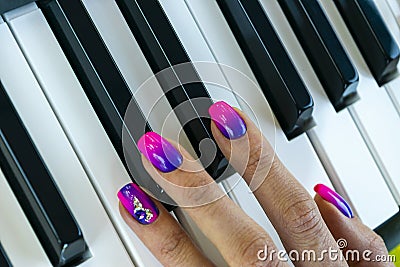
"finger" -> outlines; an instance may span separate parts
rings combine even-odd
[[[160,262],[165,266],[212,266],[211,262],[200,253],[188,236],[178,223],[159,202],[153,200],[136,185],[131,183],[123,187],[118,194],[120,201],[119,209],[124,220],[140,239]]]
[[[320,184],[315,187],[316,194],[315,200],[325,222],[336,240],[341,240],[337,243],[344,249],[344,255],[350,266],[394,266],[387,262],[376,262],[377,256],[387,256],[388,253],[382,238],[365,225],[357,218],[352,216],[351,209],[343,198],[331,189],[323,185]]]
[[[313,199],[305,189],[283,165],[275,154],[271,146],[253,122],[242,112],[234,109],[224,102],[217,102],[210,108],[209,112],[213,121],[212,128],[213,135],[221,150],[233,166],[243,177],[249,185],[272,223],[276,229],[287,251],[296,250],[300,251],[313,250],[319,255],[328,248],[338,249],[336,242],[325,224]],[[305,265],[310,266],[321,264],[316,262],[300,263],[295,264],[299,266]],[[238,130],[245,127],[246,131]],[[335,264],[340,265],[337,261]]]
[[[192,158],[183,148],[173,145],[165,139],[155,133],[147,133],[138,141],[138,148],[143,154],[143,163],[145,168],[153,178],[186,212],[190,216],[200,229],[216,247],[230,266],[264,266],[265,262],[258,259],[258,252],[266,247],[272,250],[276,248],[268,234],[227,197],[199,163]],[[286,266],[273,255],[270,259],[265,259],[270,263],[280,266]]]

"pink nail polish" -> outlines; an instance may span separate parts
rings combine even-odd
[[[245,134],[247,130],[246,125],[244,121],[240,116],[230,105],[223,101],[220,101],[213,104],[209,109],[209,113],[212,119],[215,123],[218,128],[226,138],[233,139],[237,139],[241,137]]]
[[[158,134],[154,132],[148,132],[139,139],[138,144],[138,148],[141,153],[158,169],[163,172],[169,172],[173,171],[179,167],[183,163],[183,158],[179,151],[169,142]]]
[[[346,216],[349,218],[353,218],[353,214],[351,208],[347,202],[337,193],[328,187],[322,184],[318,184],[314,187],[314,191],[319,195],[325,200],[332,204],[340,211]]]
[[[121,203],[124,207],[132,216],[136,220],[140,223],[145,225],[153,223],[157,218],[159,214],[159,210],[153,200],[142,190],[136,184],[130,183],[120,189],[117,195]]]

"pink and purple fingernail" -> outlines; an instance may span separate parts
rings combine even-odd
[[[154,132],[147,132],[139,139],[138,144],[138,148],[141,153],[158,169],[162,172],[167,173],[175,170],[183,163],[183,158],[179,151],[169,142],[158,134]]]
[[[132,216],[135,219],[140,223],[145,225],[153,223],[158,217],[159,211],[156,205],[148,195],[135,184],[129,183],[120,189],[117,195],[121,203],[124,207]]]
[[[220,101],[213,104],[209,109],[209,113],[212,119],[217,127],[226,138],[231,139],[237,139],[241,137],[246,133],[247,129],[246,125],[244,121],[236,111],[230,105],[223,101]]]
[[[349,205],[345,200],[344,198],[334,191],[328,187],[322,184],[318,184],[314,187],[314,191],[319,195],[325,200],[332,204],[347,217],[349,218],[353,218],[353,213],[350,206]]]

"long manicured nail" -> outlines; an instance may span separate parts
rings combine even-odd
[[[157,218],[159,214],[159,211],[156,205],[148,195],[143,191],[135,184],[129,183],[120,189],[117,195],[121,203],[125,208],[132,216],[135,219],[140,223],[145,225],[153,223]]]
[[[209,109],[209,113],[212,119],[215,123],[218,128],[226,138],[233,139],[237,139],[241,137],[246,133],[247,129],[246,125],[244,121],[240,116],[230,105],[223,101],[221,101],[213,104]]]
[[[183,163],[183,158],[179,151],[170,143],[165,139],[158,134],[154,132],[147,132],[139,139],[138,144],[138,148],[141,153],[157,168],[162,172],[169,172],[173,171],[179,167]]]
[[[332,204],[340,211],[346,216],[349,218],[353,218],[353,213],[350,206],[349,205],[344,199],[344,198],[334,191],[328,187],[322,184],[318,184],[314,187],[314,191],[319,195],[325,200]]]

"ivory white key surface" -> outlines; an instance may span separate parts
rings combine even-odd
[[[393,98],[395,102],[394,104],[399,106],[400,108],[400,78],[397,78],[389,83],[390,97],[394,97]],[[400,179],[396,179],[394,180],[396,183],[400,183]],[[400,185],[398,187],[400,190]]]
[[[400,2],[397,0],[386,0],[384,1],[375,1],[375,2],[381,13],[385,22],[398,44],[400,46]],[[388,84],[387,90],[389,90],[389,97],[393,98],[392,101],[393,105],[397,106],[397,110],[400,110],[400,77],[397,78]],[[400,179],[395,179],[395,183],[400,184]],[[400,188],[400,185],[397,186]],[[399,66],[398,69],[399,71]]]
[[[40,10],[36,9],[28,14],[15,18],[11,22],[14,31],[18,38],[41,85],[57,115],[56,119],[42,91],[5,23],[1,24],[1,37],[2,41],[0,75],[6,88],[12,88],[9,93],[52,173],[57,180],[59,186],[82,228],[94,257],[82,266],[133,266],[132,261],[107,215],[109,212],[112,221],[116,226],[128,249],[138,266],[142,266],[146,263],[151,264],[151,255],[125,225],[119,215],[116,193],[119,188],[130,180],[129,179],[91,108],[81,88],[50,30]],[[143,264],[139,255],[148,255],[148,261]],[[63,128],[58,124],[57,118],[62,124]],[[76,156],[74,150],[78,153],[80,160]],[[83,169],[79,160],[85,164]],[[69,141],[65,135],[63,130],[67,133]],[[73,145],[74,149],[70,146],[69,140]],[[85,172],[90,176],[91,180],[86,176]],[[96,191],[102,200],[96,195]]]
[[[387,0],[381,1],[375,0],[376,5],[380,11],[385,22],[388,27],[398,43],[400,42],[400,32],[399,28],[400,22],[400,2],[397,0]]]
[[[15,267],[24,266],[40,267],[47,266],[51,266],[50,262],[41,246],[41,245],[31,227],[9,185],[1,170],[0,171],[0,212],[1,216],[0,223],[0,239],[2,240],[2,244],[10,260]]]
[[[323,7],[343,43],[360,74],[359,93],[361,100],[354,104],[354,108],[358,114],[361,122],[366,130],[372,142],[383,162],[391,178],[395,181],[399,179],[400,171],[400,167],[397,154],[400,148],[400,141],[398,137],[400,134],[400,118],[397,113],[384,88],[379,88],[368,69],[368,68],[338,11],[332,1],[320,1]],[[378,195],[384,197],[387,195]]]

